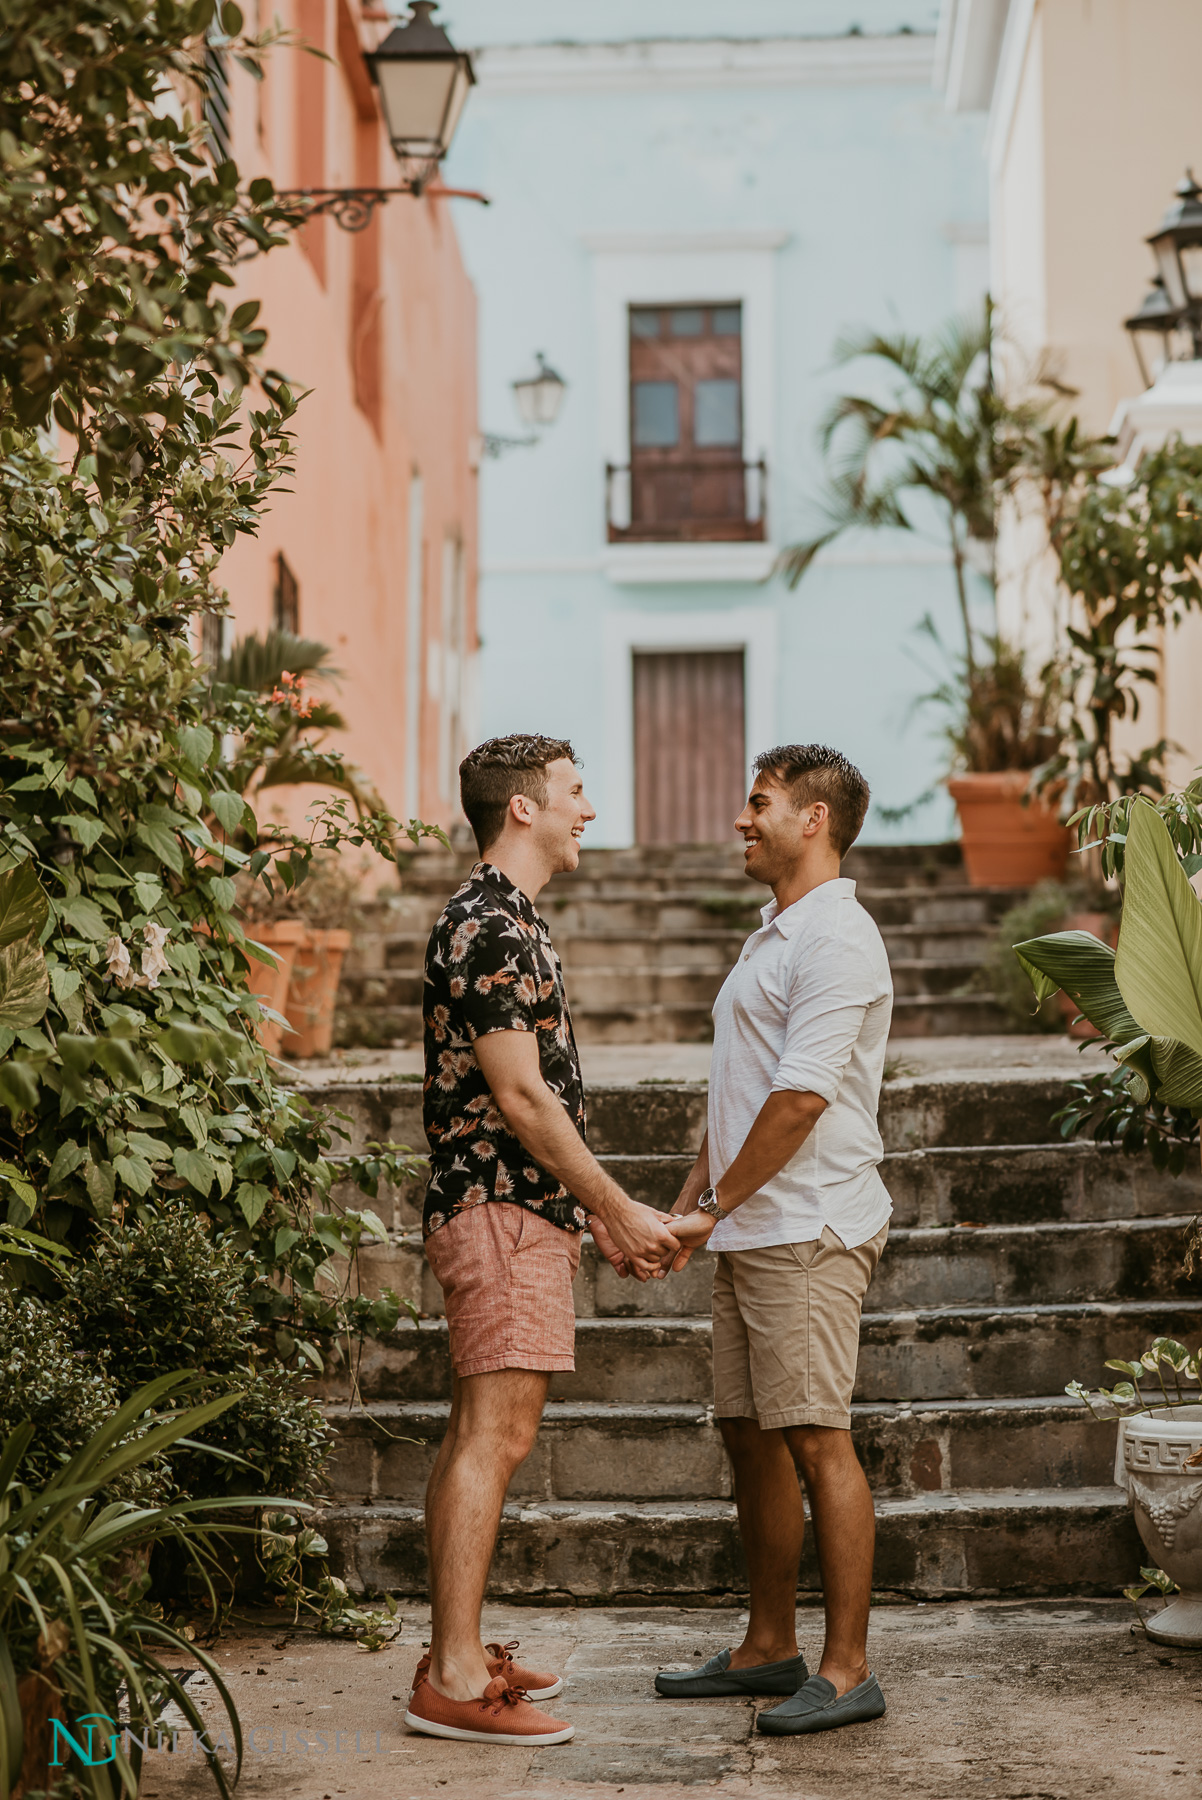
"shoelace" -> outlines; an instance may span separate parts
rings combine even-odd
[[[497,1693],[492,1691],[503,1678],[499,1677],[490,1682],[480,1706],[481,1712],[490,1712],[493,1717],[499,1716],[505,1706],[517,1706],[523,1703],[530,1704],[530,1696],[524,1688],[502,1685]],[[495,1698],[497,1705],[489,1704]]]
[[[520,1647],[520,1640],[513,1640],[505,1644],[491,1643],[485,1646],[486,1653],[495,1660],[500,1661],[503,1665],[513,1663],[514,1658],[512,1653]]]

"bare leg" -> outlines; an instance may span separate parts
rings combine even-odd
[[[869,1677],[866,1646],[875,1541],[875,1520],[871,1494],[848,1431],[820,1426],[787,1427],[784,1434],[807,1490],[823,1586],[826,1635],[819,1673],[834,1684],[840,1695]]]
[[[733,1467],[736,1505],[749,1575],[750,1615],[745,1639],[731,1654],[731,1668],[745,1668],[788,1659],[796,1655],[796,1593],[804,1530],[804,1513],[797,1473],[782,1430],[762,1430],[754,1420],[728,1418],[717,1421]]]
[[[504,1370],[463,1378],[456,1383],[448,1439],[437,1457],[427,1490],[426,1530],[429,1551],[432,1616],[431,1683],[437,1691],[456,1701],[481,1697],[490,1678],[480,1639],[480,1613],[506,1492],[513,1474],[531,1450],[538,1430],[550,1377],[544,1372]]]

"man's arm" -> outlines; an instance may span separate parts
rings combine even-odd
[[[536,1038],[532,1032],[510,1030],[491,1032],[475,1039],[474,1052],[493,1096],[515,1135],[541,1166],[558,1179],[590,1213],[596,1214],[621,1257],[640,1280],[665,1273],[661,1263],[676,1252],[676,1242],[659,1212],[631,1199],[590,1153],[541,1075]]]
[[[762,1189],[792,1159],[824,1112],[828,1103],[815,1093],[780,1090],[769,1093],[730,1169],[719,1180],[714,1189],[724,1211],[731,1212]],[[689,1213],[686,1221],[672,1227],[684,1254],[706,1242],[717,1221],[699,1211]],[[692,1191],[697,1165],[681,1193],[681,1201],[688,1192],[693,1206],[709,1179]],[[678,1202],[673,1214],[687,1210]],[[670,1267],[683,1267],[679,1257]],[[707,1170],[708,1166],[707,1146],[703,1146]]]

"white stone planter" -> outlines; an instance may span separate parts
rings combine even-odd
[[[1182,1591],[1148,1622],[1148,1635],[1156,1642],[1183,1647],[1202,1647],[1202,1468],[1185,1469],[1185,1460],[1202,1446],[1202,1404],[1125,1418],[1120,1422],[1115,1469],[1115,1482],[1124,1487],[1149,1559],[1178,1583]]]

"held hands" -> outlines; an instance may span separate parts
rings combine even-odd
[[[687,1213],[670,1215],[668,1219],[669,1227],[676,1241],[675,1251],[669,1254],[661,1265],[661,1273],[665,1275],[670,1271],[678,1272],[686,1266],[694,1250],[704,1246],[713,1230],[717,1221],[708,1214],[698,1209]]]
[[[634,1275],[639,1281],[666,1276],[679,1247],[663,1215],[655,1209],[630,1200],[623,1208],[604,1222],[594,1214],[590,1221],[590,1228],[598,1247],[619,1276]]]

